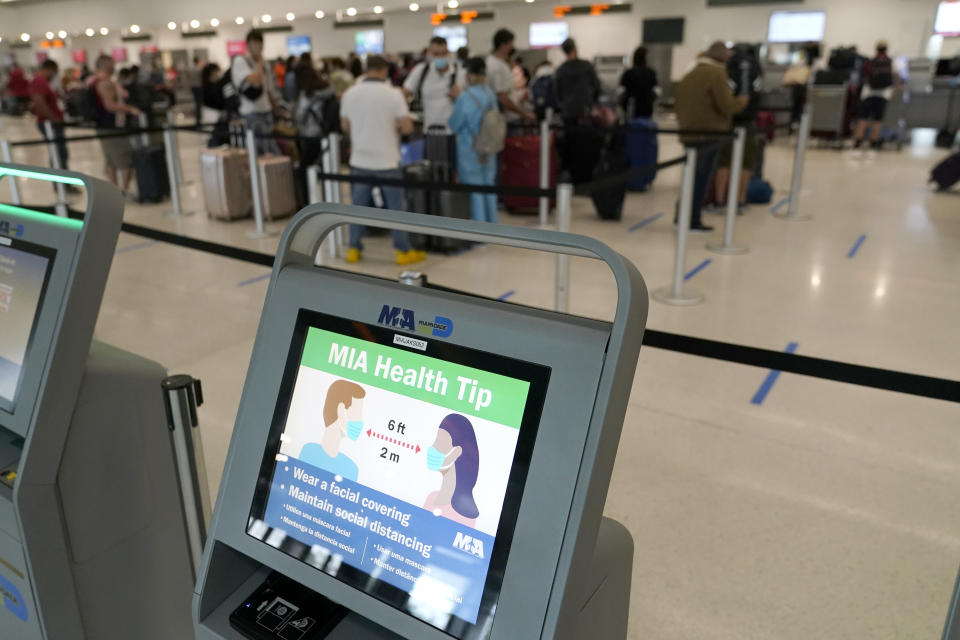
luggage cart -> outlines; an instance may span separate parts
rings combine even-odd
[[[808,100],[812,110],[811,137],[817,140],[820,146],[829,145],[838,150],[844,146],[845,123],[849,97],[849,85],[846,83],[838,86],[814,85],[809,91]]]

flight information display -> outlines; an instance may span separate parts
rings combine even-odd
[[[247,533],[314,567],[459,638],[484,638],[495,610],[549,377],[549,368],[426,338],[301,310],[282,386]]]
[[[42,301],[46,283],[55,252],[48,248],[0,236],[0,408],[10,413],[14,411],[24,365],[32,340],[38,310]]]

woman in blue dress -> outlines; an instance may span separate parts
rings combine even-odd
[[[495,184],[497,169],[497,159],[495,154],[481,159],[474,146],[474,140],[480,130],[484,114],[489,109],[499,109],[497,97],[486,82],[486,64],[482,57],[474,57],[467,61],[466,66],[468,87],[457,97],[449,122],[449,127],[456,136],[457,142],[457,165],[460,182],[464,184],[485,185],[491,186]],[[471,193],[471,216],[474,220],[498,223],[498,202],[496,194]]]

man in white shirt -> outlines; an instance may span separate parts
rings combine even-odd
[[[231,64],[231,80],[240,95],[240,105],[239,112],[244,121],[245,126],[257,134],[257,150],[259,154],[268,153],[279,154],[279,148],[272,137],[274,125],[273,113],[281,110],[276,95],[276,84],[270,67],[263,58],[263,35],[259,30],[251,29],[246,36],[247,54],[235,56]]]
[[[340,112],[343,132],[350,135],[351,145],[350,167],[352,176],[375,179],[401,180],[400,159],[400,136],[412,133],[414,127],[403,92],[387,82],[389,67],[385,59],[377,54],[367,57],[367,73],[343,95]],[[393,238],[397,264],[402,266],[423,260],[426,256],[423,252],[412,250],[407,232],[393,230]],[[387,209],[405,210],[403,188],[395,185],[379,185]],[[354,263],[361,259],[364,226],[351,225],[347,262]],[[353,183],[352,188],[353,205],[374,206],[373,191],[374,183]]]
[[[453,103],[465,84],[464,72],[456,65],[449,52],[446,39],[437,35],[431,39],[426,59],[415,66],[407,77],[403,85],[404,94],[423,110],[423,120],[424,128],[439,127],[445,128],[453,109]]]
[[[500,29],[495,33],[493,41],[493,51],[486,57],[486,72],[488,83],[497,95],[501,110],[508,115],[513,114],[525,120],[532,121],[536,119],[535,114],[515,102],[512,97],[514,88],[513,74],[510,63],[515,52],[514,43],[514,34],[507,29]]]

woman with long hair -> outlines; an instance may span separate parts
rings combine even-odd
[[[441,421],[435,441],[427,450],[427,461],[428,469],[439,472],[442,477],[440,489],[428,494],[423,507],[437,515],[471,527],[475,526],[479,511],[473,495],[479,468],[479,452],[475,433],[471,422],[465,417],[459,414],[449,414]]]
[[[620,80],[620,85],[623,89],[622,104],[628,119],[637,118],[652,118],[654,105],[659,91],[657,76],[654,70],[647,65],[647,49],[642,46],[634,50],[632,67],[624,71]]]

